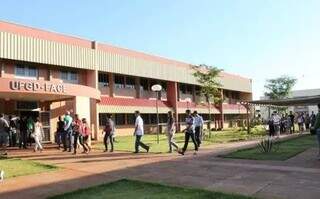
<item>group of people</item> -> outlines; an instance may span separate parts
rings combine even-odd
[[[185,142],[184,147],[180,149],[176,143],[174,138],[175,136],[177,124],[172,112],[173,111],[169,111],[167,119],[166,132],[168,140],[168,152],[171,153],[173,152],[173,148],[180,154],[184,155],[188,145],[190,138],[194,144],[196,152],[200,146],[202,138],[202,131],[204,122],[202,117],[195,110],[192,114],[190,110],[187,110],[186,113],[187,114],[186,119],[186,129],[184,130],[185,134]],[[142,138],[144,134],[144,122],[141,116],[139,111],[135,111],[135,126],[134,130],[135,142],[135,148],[134,153],[139,153],[141,148],[149,153],[150,147],[142,142]],[[112,120],[112,116],[111,114],[107,116],[106,123],[103,130],[104,138],[105,152],[107,152],[109,148],[109,143],[111,148],[109,152],[113,152],[114,148],[115,122]]]
[[[77,150],[79,145],[82,146],[83,150],[82,153],[84,153],[88,154],[91,150],[91,148],[89,144],[89,140],[91,133],[91,131],[86,119],[87,118],[84,118],[80,119],[78,114],[75,114],[73,119],[69,111],[66,111],[66,112],[63,119],[63,121],[61,116],[59,116],[57,124],[56,140],[59,148],[60,149],[62,144],[63,153],[64,152],[73,152],[73,154],[77,154]]]
[[[2,112],[0,115],[0,143],[1,155],[7,155],[6,149],[8,145],[13,147],[19,144],[19,148],[24,148],[25,150],[29,144],[30,147],[33,139],[35,143],[34,151],[43,151],[42,141],[44,137],[44,133],[42,124],[38,116],[35,120],[33,118],[24,116],[20,119],[14,118],[11,116],[9,116],[9,121],[6,120]]]
[[[280,116],[277,111],[274,111],[268,121],[269,131],[269,135],[271,136],[275,136],[279,137],[281,135],[279,134],[290,133],[294,133],[295,131],[295,123],[299,124],[298,125],[299,131],[301,133],[306,130],[310,130],[310,128],[314,126],[316,121],[316,116],[312,110],[311,116],[309,113],[302,113],[304,112],[294,114],[291,110],[289,114],[287,113],[283,114]]]

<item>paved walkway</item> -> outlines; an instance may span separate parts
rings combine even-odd
[[[196,187],[210,190],[237,193],[262,198],[279,198],[290,199],[294,198],[313,199],[318,199],[320,192],[320,161],[315,160],[314,157],[317,153],[317,149],[310,149],[287,161],[259,161],[224,159],[217,157],[217,155],[231,151],[240,148],[256,144],[256,141],[216,145],[213,147],[203,148],[197,155],[193,155],[190,151],[186,156],[180,156],[176,154],[136,154],[116,152],[112,154],[108,153],[94,152],[89,155],[79,155],[75,156],[55,150],[49,150],[41,154],[36,154],[28,152],[14,152],[13,157],[20,157],[40,162],[54,164],[62,168],[58,171],[45,173],[29,176],[25,176],[8,179],[0,185],[0,199],[30,198],[34,199],[45,198],[49,196],[90,186],[125,178],[164,183],[172,185]]]

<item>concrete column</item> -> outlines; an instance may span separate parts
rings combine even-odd
[[[224,127],[224,116],[223,103],[223,99],[220,104],[220,121],[221,123],[220,128],[223,129]],[[223,89],[221,89],[221,96],[222,100],[224,97],[223,93]]]
[[[173,108],[174,112],[174,116],[177,123],[179,121],[178,118],[178,94],[177,90],[178,86],[177,82],[173,82],[169,81],[168,83],[167,81],[167,99],[169,103]],[[180,130],[180,125],[177,125],[177,130]]]

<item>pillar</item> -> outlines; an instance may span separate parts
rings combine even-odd
[[[167,81],[167,100],[172,107],[173,107],[175,120],[177,123],[178,124],[178,92],[178,86],[177,82],[173,82],[169,81],[168,83]],[[180,130],[180,125],[178,125],[176,126],[177,130]]]

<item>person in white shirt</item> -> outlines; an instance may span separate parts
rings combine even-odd
[[[141,139],[144,134],[144,127],[143,120],[140,115],[140,113],[139,111],[135,111],[135,116],[136,118],[135,123],[135,127],[134,136],[136,137],[135,144],[135,152],[133,153],[139,153],[139,146],[140,146],[148,152],[149,152],[150,147],[144,144],[141,140]]]
[[[275,111],[272,117],[273,127],[274,125],[275,136],[276,134],[279,139],[280,133],[280,126],[281,118],[277,113],[276,111]]]
[[[198,145],[198,147],[200,147],[202,135],[203,125],[204,124],[202,116],[201,116],[196,112],[198,111],[194,111],[193,114],[194,119],[195,131],[195,138]]]
[[[41,123],[39,118],[37,118],[35,123],[34,126],[34,132],[32,134],[33,139],[34,137],[35,143],[34,152],[37,152],[35,151],[40,150],[41,153],[43,149],[43,147],[41,143],[43,139],[44,135],[44,133],[42,123]]]
[[[186,126],[187,126],[185,130],[185,142],[184,146],[181,151],[178,151],[179,154],[184,155],[185,152],[188,146],[189,140],[190,138],[190,136],[193,142],[195,147],[195,151],[198,151],[198,144],[196,143],[194,130],[194,119],[192,115],[190,110],[186,110],[186,116],[187,114],[186,121]]]

